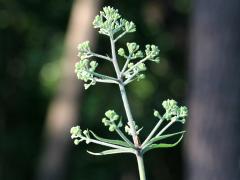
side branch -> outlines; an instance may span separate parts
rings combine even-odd
[[[106,60],[112,62],[112,59],[109,57],[95,53],[91,52],[91,56],[94,57],[98,57],[98,58]]]
[[[146,59],[147,61],[149,57],[147,56],[135,64],[133,66],[123,73],[124,74],[125,74],[132,70],[140,64],[146,61]]]
[[[124,32],[120,34],[117,38],[113,40],[114,44],[116,42],[121,38],[127,33],[125,30]]]

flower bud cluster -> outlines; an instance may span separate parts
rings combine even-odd
[[[125,73],[125,77],[128,79],[129,78],[134,79],[135,77],[138,81],[145,78],[145,75],[140,72],[146,71],[147,68],[146,67],[145,63],[140,63],[136,65],[133,64],[135,63],[129,63],[128,66],[129,70],[130,69],[132,70],[127,73]]]
[[[176,101],[174,100],[168,100],[170,99],[163,101],[162,105],[166,111],[166,112],[164,116],[167,120],[171,120],[178,121],[184,124],[185,123],[185,119],[188,115],[188,110],[186,106],[180,106],[180,107],[178,106]]]
[[[119,55],[127,59],[127,58],[132,59],[142,58],[143,56],[143,54],[141,50],[139,50],[139,46],[138,44],[134,42],[130,43],[129,42],[127,43],[128,55],[126,55],[125,50],[122,48],[119,49],[118,52]]]
[[[91,55],[90,44],[89,46],[89,41],[85,41],[85,42],[79,44],[77,48],[78,50],[78,57],[80,57],[80,59],[86,59],[87,57],[87,56]]]
[[[116,130],[116,128],[118,128],[122,127],[122,124],[121,119],[117,125],[116,122],[117,121],[119,120],[119,115],[113,110],[109,110],[105,112],[105,116],[107,116],[102,119],[102,123],[106,126],[109,126],[109,131],[112,132]]]
[[[128,68],[123,74],[126,79],[127,79],[126,82],[128,83],[136,79],[139,81],[140,80],[144,78],[145,78],[145,76],[142,72],[146,70],[147,69],[145,63],[148,60],[150,60],[158,63],[159,62],[159,58],[156,56],[158,56],[160,51],[159,50],[157,46],[153,45],[146,45],[145,54],[145,56],[141,50],[139,50],[139,46],[137,43],[133,42],[129,43],[128,41],[127,45],[126,43],[128,52],[127,54],[123,48],[118,49],[118,54],[123,57],[126,58],[128,64],[127,67]],[[136,63],[131,62],[129,63],[130,60],[136,59],[138,58],[143,58],[143,59]]]
[[[146,45],[146,47],[145,51],[146,55],[149,59],[150,60],[158,63],[159,61],[160,63],[160,60],[158,56],[160,51],[158,47],[154,45],[148,45],[150,44]]]
[[[74,144],[77,145],[81,142],[85,140],[88,145],[90,142],[90,135],[88,130],[86,130],[82,131],[80,127],[81,126],[74,126],[76,127],[72,127],[70,131],[71,135],[71,138],[74,139]]]
[[[75,64],[75,72],[77,75],[78,79],[80,79],[84,81],[85,82],[87,82],[84,85],[85,89],[89,88],[91,85],[95,85],[96,83],[95,78],[94,80],[94,76],[93,74],[98,65],[99,64],[95,61],[91,61],[88,59],[84,59],[82,60],[81,60]]]
[[[94,20],[93,23],[94,28],[99,28],[99,33],[102,34],[110,36],[122,30],[123,31],[127,33],[135,32],[136,30],[135,24],[132,22],[130,22],[120,17],[122,16],[118,13],[118,10],[108,6],[103,8],[103,11],[100,11],[100,15],[97,15]]]
[[[132,130],[131,130],[129,122],[128,122],[126,126],[125,124],[125,131],[128,135],[132,135]],[[133,123],[134,121],[134,126],[137,136],[141,130],[140,128],[139,130],[138,124],[137,126],[134,120]]]

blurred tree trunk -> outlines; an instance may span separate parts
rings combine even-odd
[[[223,0],[196,0],[193,4],[193,10],[192,27],[190,63],[189,69],[190,91],[190,114],[187,137],[185,143],[186,152],[185,156],[187,164],[186,175],[185,179],[192,180],[239,180],[240,178],[240,82],[240,0],[231,0],[227,1]]]
[[[74,72],[74,65],[77,60],[77,44],[88,39],[93,43],[95,39],[95,34],[93,33],[92,22],[96,13],[97,13],[99,1],[91,0],[75,0],[72,9],[68,30],[66,35],[65,48],[65,52],[63,57],[60,83],[55,97],[52,101],[50,105],[46,121],[46,125],[44,133],[44,147],[37,173],[37,180],[60,180],[65,179],[65,175],[67,168],[68,151],[70,146],[70,136],[69,131],[71,126],[75,125],[78,118],[82,93],[82,84],[78,81]]]

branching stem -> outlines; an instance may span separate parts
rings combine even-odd
[[[113,39],[114,44],[116,42],[128,32],[125,31],[119,35],[114,41]]]
[[[112,53],[112,60],[114,67],[117,76],[119,81],[120,81],[119,86],[120,91],[123,102],[127,117],[129,126],[130,126],[131,132],[131,133],[135,147],[137,149],[141,147],[138,136],[136,132],[135,125],[130,108],[127,96],[123,82],[121,75],[121,74],[117,60],[116,55],[115,43],[118,38],[114,41],[113,36],[110,36],[111,49]],[[140,177],[140,180],[146,180],[144,165],[143,158],[141,154],[137,153],[136,155],[138,164],[138,168]]]
[[[109,57],[105,56],[95,53],[91,52],[91,56],[97,57],[101,59],[104,59],[108,61],[112,62],[112,59]]]
[[[128,57],[121,71],[121,77],[122,75],[128,66],[129,63],[131,59],[132,58]]]
[[[141,147],[145,147],[143,146],[147,144],[145,143],[149,143],[148,142],[154,135],[158,129],[161,125],[164,119],[162,117],[155,126],[154,128],[145,140],[142,144]]]
[[[97,77],[101,78],[102,79],[111,80],[117,82],[118,82],[118,78],[117,80],[116,78],[105,75],[100,74],[95,72],[87,71]]]
[[[162,133],[166,131],[174,122],[177,122],[175,120],[171,120],[160,132],[156,135],[156,137],[162,135]]]
[[[134,147],[134,144],[123,134],[121,130],[120,130],[117,126],[116,131],[123,140],[131,146]]]
[[[124,74],[128,73],[130,71],[136,67],[140,64],[146,61],[146,59],[147,61],[149,57],[147,56],[135,64],[133,66],[123,73]]]

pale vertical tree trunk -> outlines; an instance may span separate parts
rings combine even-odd
[[[60,180],[64,179],[67,167],[67,161],[70,139],[69,131],[71,126],[75,125],[78,118],[82,93],[82,86],[81,81],[77,80],[74,70],[74,66],[77,60],[77,44],[84,41],[89,40],[94,44],[95,34],[93,31],[92,24],[94,17],[97,13],[98,7],[100,1],[92,0],[75,0],[72,9],[68,30],[66,35],[65,48],[62,64],[61,75],[61,79],[56,96],[55,96],[50,105],[46,121],[46,124],[44,134],[45,141],[43,151],[37,173],[37,180]]]
[[[240,0],[196,0],[193,4],[193,10],[192,27],[190,63],[189,69],[190,91],[190,116],[188,124],[187,137],[185,143],[186,152],[185,157],[187,164],[186,177],[183,179],[192,180],[240,180],[240,85]]]

